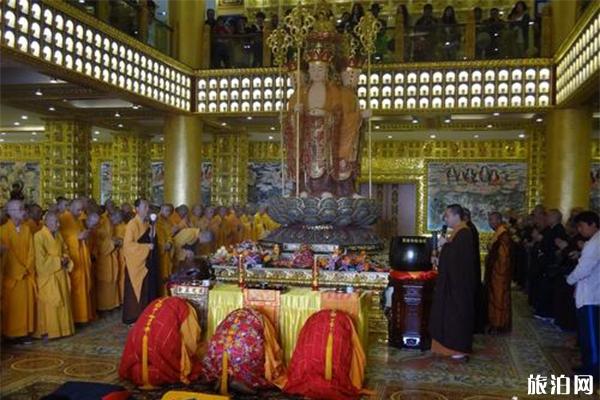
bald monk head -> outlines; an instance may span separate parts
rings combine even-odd
[[[62,197],[58,197],[56,200],[56,206],[59,213],[62,213],[66,211],[69,207],[69,202],[66,198]]]
[[[87,215],[86,224],[86,226],[88,230],[92,230],[97,227],[100,221],[100,217],[98,213],[94,212],[92,212]]]
[[[215,208],[213,207],[207,207],[204,214],[209,220],[214,216],[215,212]]]
[[[5,210],[9,217],[13,222],[15,226],[19,226],[23,222],[26,217],[26,211],[23,202],[20,200],[10,200],[6,205]]]
[[[111,213],[110,212],[109,217],[112,224],[116,226],[117,225],[123,222],[123,215],[121,211],[116,209]]]
[[[123,203],[121,206],[121,210],[124,214],[128,214],[133,212],[133,208],[132,208],[131,204],[127,203]]]
[[[104,206],[108,214],[113,214],[117,209],[115,203],[111,200],[110,199],[105,202]]]
[[[187,205],[183,204],[181,205],[179,205],[175,210],[175,211],[179,216],[182,220],[183,219],[187,217],[189,213],[189,209]]]
[[[174,212],[174,208],[172,204],[168,203],[166,203],[161,206],[160,213],[164,218],[169,218],[172,214]]]
[[[81,199],[77,199],[72,201],[69,207],[69,209],[71,213],[75,218],[79,218],[84,209],[84,204]]]
[[[143,222],[148,216],[148,214],[150,209],[149,202],[146,200],[142,198],[137,198],[134,204],[137,214]]]
[[[58,215],[57,213],[53,212],[47,212],[44,217],[44,222],[46,226],[50,231],[53,235],[54,234],[59,230],[60,226]]]
[[[36,222],[38,222],[42,220],[43,212],[42,208],[37,204],[33,204],[28,207],[28,214],[29,218],[30,218]]]
[[[222,205],[219,209],[219,215],[224,218],[228,213],[228,208],[223,206]]]
[[[196,204],[192,209],[192,213],[194,216],[199,218],[200,217],[204,214],[204,207],[200,204]]]

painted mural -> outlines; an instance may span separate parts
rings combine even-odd
[[[213,167],[211,162],[202,162],[201,187],[201,197],[202,203],[206,206],[211,205],[211,190],[213,175]]]
[[[459,204],[471,210],[473,221],[480,231],[491,231],[487,221],[488,212],[495,211],[506,213],[510,211],[524,212],[526,208],[527,169],[527,163],[483,162],[461,163],[450,163],[430,162],[428,166],[427,188],[428,192],[427,219],[427,230],[438,230],[443,225],[442,216],[446,206],[455,203]]]
[[[33,162],[20,162],[0,162],[0,204],[3,204],[10,199],[11,186],[16,183],[23,187],[22,192],[25,198],[25,203],[40,203],[40,167],[39,163]]]
[[[267,202],[269,198],[282,195],[281,162],[248,162],[248,203],[263,204]],[[290,193],[293,189],[293,183],[289,179],[286,183],[286,193]]]
[[[112,176],[113,178],[112,169],[112,163],[108,162],[101,162],[100,167],[100,203],[103,204],[112,197]]]
[[[591,178],[590,203],[590,209],[595,212],[600,213],[600,163],[592,163],[591,166],[590,178]]]

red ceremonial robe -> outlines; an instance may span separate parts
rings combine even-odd
[[[300,333],[288,370],[288,379],[283,391],[290,394],[320,399],[337,400],[357,399],[367,392],[361,389],[364,377],[365,355],[359,338],[354,327],[351,317],[342,311],[328,310],[323,310],[313,314],[305,323]]]
[[[188,384],[199,376],[202,371],[202,365],[199,358],[199,354],[201,336],[200,329],[196,313],[192,306],[183,299],[176,297],[164,297],[155,300],[147,306],[129,333],[119,368],[119,377],[129,380],[145,389],[149,389],[160,385],[178,383]]]

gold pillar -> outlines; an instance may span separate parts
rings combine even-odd
[[[110,16],[111,2],[109,1],[99,1],[97,2],[96,3],[96,17],[101,20],[107,23],[109,22]]]
[[[186,204],[191,206],[201,201],[201,157],[203,124],[200,117],[194,116],[175,115],[167,117],[164,128],[165,144],[165,176],[164,180],[165,200],[175,205]]]
[[[112,151],[112,199],[118,204],[127,202],[132,203],[138,197],[147,197],[149,193],[150,177],[151,172],[150,145],[150,137],[134,132],[121,133],[113,134]]]
[[[43,165],[46,171],[42,175],[44,191],[42,195],[42,204],[51,204],[57,196],[64,196],[70,198],[90,195],[92,186],[91,171],[91,124],[73,120],[47,120],[45,126],[46,141],[44,142]]]
[[[394,40],[395,46],[394,53],[394,58],[396,62],[401,62],[405,61],[404,59],[405,47],[404,34],[405,36],[404,27],[405,22],[404,20],[404,16],[401,12],[396,14],[395,22],[394,35]]]
[[[575,207],[588,207],[590,187],[589,178],[591,155],[592,112],[584,107],[578,109],[557,109],[552,111],[547,115],[546,128],[546,152],[544,194],[544,203],[547,207],[560,209],[565,216]]]
[[[571,31],[575,24],[578,16],[579,1],[573,0],[551,0],[552,28],[552,45],[553,53],[555,53]]]
[[[467,15],[467,22],[465,26],[465,40],[464,45],[465,47],[464,52],[464,56],[468,59],[474,59],[476,50],[476,24],[474,12],[469,12]]]
[[[202,64],[202,53],[205,11],[205,1],[179,0],[169,2],[170,18],[170,23],[173,28],[173,54],[177,59],[193,68],[200,68]]]
[[[248,134],[244,131],[237,133],[226,133],[215,135],[213,141],[213,176],[211,192],[211,203],[214,205],[219,204],[224,205],[245,204],[247,201],[247,188],[249,147]]]

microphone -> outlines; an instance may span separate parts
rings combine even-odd
[[[150,222],[153,224],[157,221],[158,217],[156,213],[151,213],[149,217]]]
[[[448,227],[447,225],[443,225],[440,232],[441,236],[444,237],[446,236]]]

